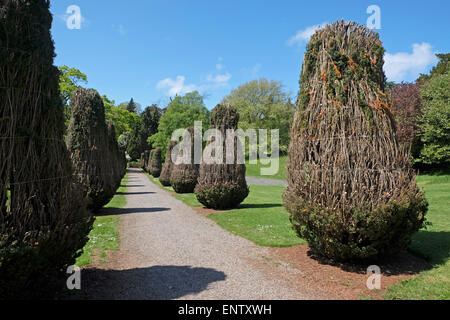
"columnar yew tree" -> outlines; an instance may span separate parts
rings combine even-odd
[[[116,134],[114,125],[110,120],[106,120],[108,140],[108,147],[109,155],[106,160],[110,163],[111,169],[111,173],[113,176],[114,189],[118,189],[123,178],[126,172],[126,167],[127,163],[126,162],[125,153],[120,150],[116,137]]]
[[[209,164],[204,160],[201,165],[198,184],[195,189],[195,193],[199,202],[208,208],[219,209],[228,209],[237,207],[249,194],[249,190],[246,181],[246,169],[245,164],[238,164],[237,144],[239,143],[237,138],[233,141],[234,153],[233,163],[226,159],[227,153],[226,151],[228,130],[236,130],[239,122],[239,115],[236,109],[230,105],[226,104],[220,104],[212,111],[211,118],[211,128],[219,130],[223,138],[223,158],[221,163],[213,164]]]
[[[162,170],[161,174],[159,178],[160,183],[164,186],[171,186],[170,178],[172,169],[173,168],[172,153],[173,148],[177,145],[178,142],[173,140],[169,142],[169,143],[166,150],[166,154],[164,166]]]
[[[112,158],[108,146],[108,132],[105,120],[105,111],[102,99],[96,90],[89,90],[80,88],[76,91],[71,99],[71,110],[72,112],[67,135],[67,145],[71,155],[73,165],[79,181],[83,188],[88,200],[88,208],[97,211],[109,202],[114,195],[117,189],[117,184],[114,178],[114,167]]]
[[[161,150],[161,148],[157,148],[153,150],[152,149],[152,154],[149,160],[149,171],[152,176],[156,178],[160,176],[162,169]]]
[[[194,128],[190,126],[187,131],[191,140],[190,147],[190,156],[184,152],[187,151],[182,149],[178,152],[177,161],[173,165],[171,172],[171,184],[176,193],[193,193],[196,185],[197,185],[199,166],[198,164],[195,164],[194,149]],[[190,158],[183,162],[179,160],[184,158]]]
[[[0,2],[0,139],[1,150],[0,183],[0,299],[15,298],[51,298],[55,290],[65,287],[67,267],[74,264],[80,250],[88,240],[87,236],[92,226],[92,217],[85,208],[81,192],[74,185],[71,160],[63,139],[64,125],[64,110],[59,91],[58,70],[53,64],[55,54],[50,32],[52,17],[49,11],[49,2],[45,0],[24,1],[7,0]]]
[[[356,260],[367,259],[395,253],[407,247],[413,234],[422,227],[427,209],[427,202],[415,182],[415,175],[411,168],[408,157],[399,146],[395,132],[395,125],[390,108],[391,104],[385,91],[385,76],[383,70],[383,60],[384,50],[377,34],[353,23],[337,22],[316,32],[309,42],[303,65],[297,109],[291,134],[288,168],[288,187],[284,197],[285,206],[291,214],[290,219],[298,235],[305,238],[314,250],[326,256],[340,260]]]

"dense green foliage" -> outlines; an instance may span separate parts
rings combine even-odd
[[[153,146],[148,142],[148,138],[156,133],[158,129],[159,123],[161,117],[162,111],[158,106],[154,105],[146,108],[143,113],[139,116],[139,120],[133,125],[128,141],[127,151],[130,156],[133,160],[137,160],[140,155],[146,150],[150,150]]]
[[[426,164],[441,166],[446,166],[450,165],[450,73],[448,72],[445,74],[432,76],[428,81],[423,84],[422,89],[422,94],[423,102],[425,107],[423,116],[420,120],[419,126],[421,131],[420,135],[423,146],[420,157],[422,162]],[[450,71],[450,66],[447,70]]]
[[[389,95],[385,93],[384,50],[377,34],[353,23],[340,21],[317,31],[312,37],[308,45],[302,70],[297,112],[292,130],[288,166],[288,187],[284,196],[284,203],[291,215],[290,219],[297,234],[307,240],[312,249],[325,256],[339,260],[368,260],[395,253],[407,248],[413,234],[423,226],[428,204],[423,193],[418,189],[408,155],[400,148],[395,132],[395,124],[390,107]]]
[[[158,132],[150,137],[149,140],[153,147],[160,147],[162,150],[162,156],[165,157],[167,146],[172,137],[173,132],[178,129],[186,128],[194,125],[195,121],[203,121],[203,130],[206,130],[209,123],[209,110],[204,106],[203,97],[197,92],[192,92],[185,95],[175,97],[169,104],[166,110],[162,116],[159,123]]]
[[[287,153],[289,142],[289,133],[295,111],[295,105],[292,104],[288,93],[283,90],[282,82],[272,81],[263,78],[261,79],[252,81],[244,84],[234,90],[227,96],[223,100],[224,103],[228,103],[232,105],[236,108],[240,115],[239,128],[244,130],[251,129],[278,129],[280,140],[280,152]]]
[[[131,99],[127,106],[127,111],[134,113],[137,113],[137,108],[136,103],[135,103],[133,98],[131,98]]]
[[[26,1],[10,0],[0,2],[0,119],[0,136],[8,139],[0,139],[2,165],[0,169],[1,182],[0,187],[0,299],[51,299],[57,290],[65,288],[67,267],[74,264],[87,240],[87,236],[92,226],[92,217],[86,209],[81,193],[74,183],[70,158],[63,139],[64,129],[64,110],[59,90],[59,71],[53,64],[55,53],[50,31],[52,20],[47,0]]]
[[[234,158],[232,162],[228,161],[226,149],[227,145],[228,130],[236,130],[239,122],[239,114],[233,106],[228,104],[220,104],[213,109],[211,116],[211,128],[219,130],[223,137],[223,142],[221,146],[224,150],[223,154],[222,163],[217,163],[209,164],[206,158],[211,155],[205,154],[201,164],[198,182],[195,191],[198,201],[208,208],[219,209],[231,209],[235,208],[248,196],[249,190],[247,186],[245,173],[246,169],[245,164],[238,164],[237,145],[237,138],[234,142]],[[208,144],[213,142],[209,140]]]
[[[76,90],[82,86],[79,84],[87,84],[87,76],[78,69],[66,66],[60,66],[59,69],[60,72],[59,83],[62,100],[64,105],[68,105],[71,97]]]
[[[450,53],[446,53],[448,54],[438,54],[436,55],[439,60],[438,64],[434,67],[431,69],[430,74],[424,75],[426,74],[421,74],[419,78],[417,80],[418,83],[424,83],[430,80],[435,76],[443,75],[448,73],[450,69]]]
[[[122,136],[123,139],[130,136],[133,127],[140,122],[140,118],[136,113],[130,112],[123,106],[115,106],[115,101],[108,99],[104,94],[102,97],[105,109],[105,115],[106,119],[112,121],[115,127],[116,131],[116,137],[118,138]],[[126,149],[128,145],[128,140],[122,141],[121,147]]]

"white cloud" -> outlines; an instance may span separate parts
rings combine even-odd
[[[292,46],[296,44],[298,45],[302,45],[304,43],[308,42],[312,35],[319,29],[321,29],[325,27],[328,23],[327,24],[326,22],[321,24],[310,26],[302,30],[300,30],[292,37],[287,41],[288,46]]]
[[[227,73],[214,76],[211,74],[207,76],[207,81],[210,82],[211,82],[219,86],[223,86],[227,85],[232,76],[231,75],[228,71]]]
[[[220,71],[225,68],[224,67],[223,65],[219,63],[220,64],[216,64],[216,69]]]
[[[186,79],[184,76],[177,76],[175,80],[171,79],[172,78],[167,78],[158,82],[157,87],[159,90],[163,90],[168,89],[166,93],[170,96],[174,96],[177,95],[184,94],[198,90],[197,86],[192,84],[188,85],[184,84]]]
[[[437,62],[437,58],[432,50],[432,46],[428,43],[417,44],[413,44],[413,49],[412,53],[407,53],[403,52],[392,54],[387,53],[385,56],[385,64],[384,69],[388,80],[397,82],[405,80],[414,79],[418,77],[420,73],[425,73],[429,66]]]

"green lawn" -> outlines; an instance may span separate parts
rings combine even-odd
[[[284,191],[284,187],[272,186],[250,186],[250,193],[248,198],[244,201],[239,209],[214,213],[208,216],[223,228],[231,232],[249,240],[260,246],[277,247],[285,247],[307,243],[302,239],[298,238],[292,229],[288,213],[284,208],[282,202],[282,195]]]
[[[421,231],[414,236],[410,249],[414,253],[424,257],[433,265],[433,269],[422,272],[420,276],[415,277],[389,288],[385,298],[390,299],[450,299],[450,174],[441,175],[425,175],[419,176],[417,180],[419,185],[424,188],[428,200],[430,205],[427,220],[433,224],[425,230]]]
[[[120,216],[114,215],[108,216],[97,216],[92,229],[89,235],[89,241],[83,249],[83,254],[77,259],[76,264],[79,267],[91,264],[94,256],[94,252],[100,256],[99,262],[104,263],[106,262],[107,255],[107,251],[117,251],[119,248],[119,230]],[[122,181],[121,186],[118,190],[117,193],[109,203],[104,208],[123,208],[126,204],[126,197],[124,193],[128,192],[126,187],[128,175],[126,175]]]
[[[261,165],[260,161],[258,159],[258,164],[254,165],[246,163],[246,175],[252,177],[258,177],[272,179],[285,180],[286,178],[286,166],[287,156],[280,156],[279,159],[279,169],[276,175],[270,176],[261,176],[261,168],[268,167],[266,168],[270,167],[270,165],[266,165],[266,166]]]

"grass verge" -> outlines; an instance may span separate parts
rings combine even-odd
[[[271,166],[269,165],[262,165],[258,158],[258,162],[256,165],[250,164],[246,161],[246,175],[251,177],[255,177],[271,179],[280,180],[286,180],[286,168],[287,156],[280,156],[279,159],[279,168],[278,173],[272,176],[261,176],[261,168],[268,168]]]
[[[387,299],[432,300],[450,300],[450,174],[443,174],[439,175],[422,175],[417,178],[418,184],[425,190],[426,196],[430,204],[427,219],[432,225],[414,235],[410,251],[427,259],[433,266],[432,270],[424,271],[418,276],[402,282],[389,288],[384,297]]]
[[[119,230],[120,216],[114,215],[108,216],[99,216],[95,217],[95,221],[92,229],[89,235],[89,240],[83,249],[83,254],[76,260],[76,265],[80,267],[88,265],[93,262],[94,256],[99,258],[98,262],[103,263],[107,263],[107,251],[117,251],[119,248]],[[127,185],[128,173],[123,179],[121,185],[113,199],[104,208],[123,208],[126,204],[126,196],[123,194],[127,192],[126,183]]]

